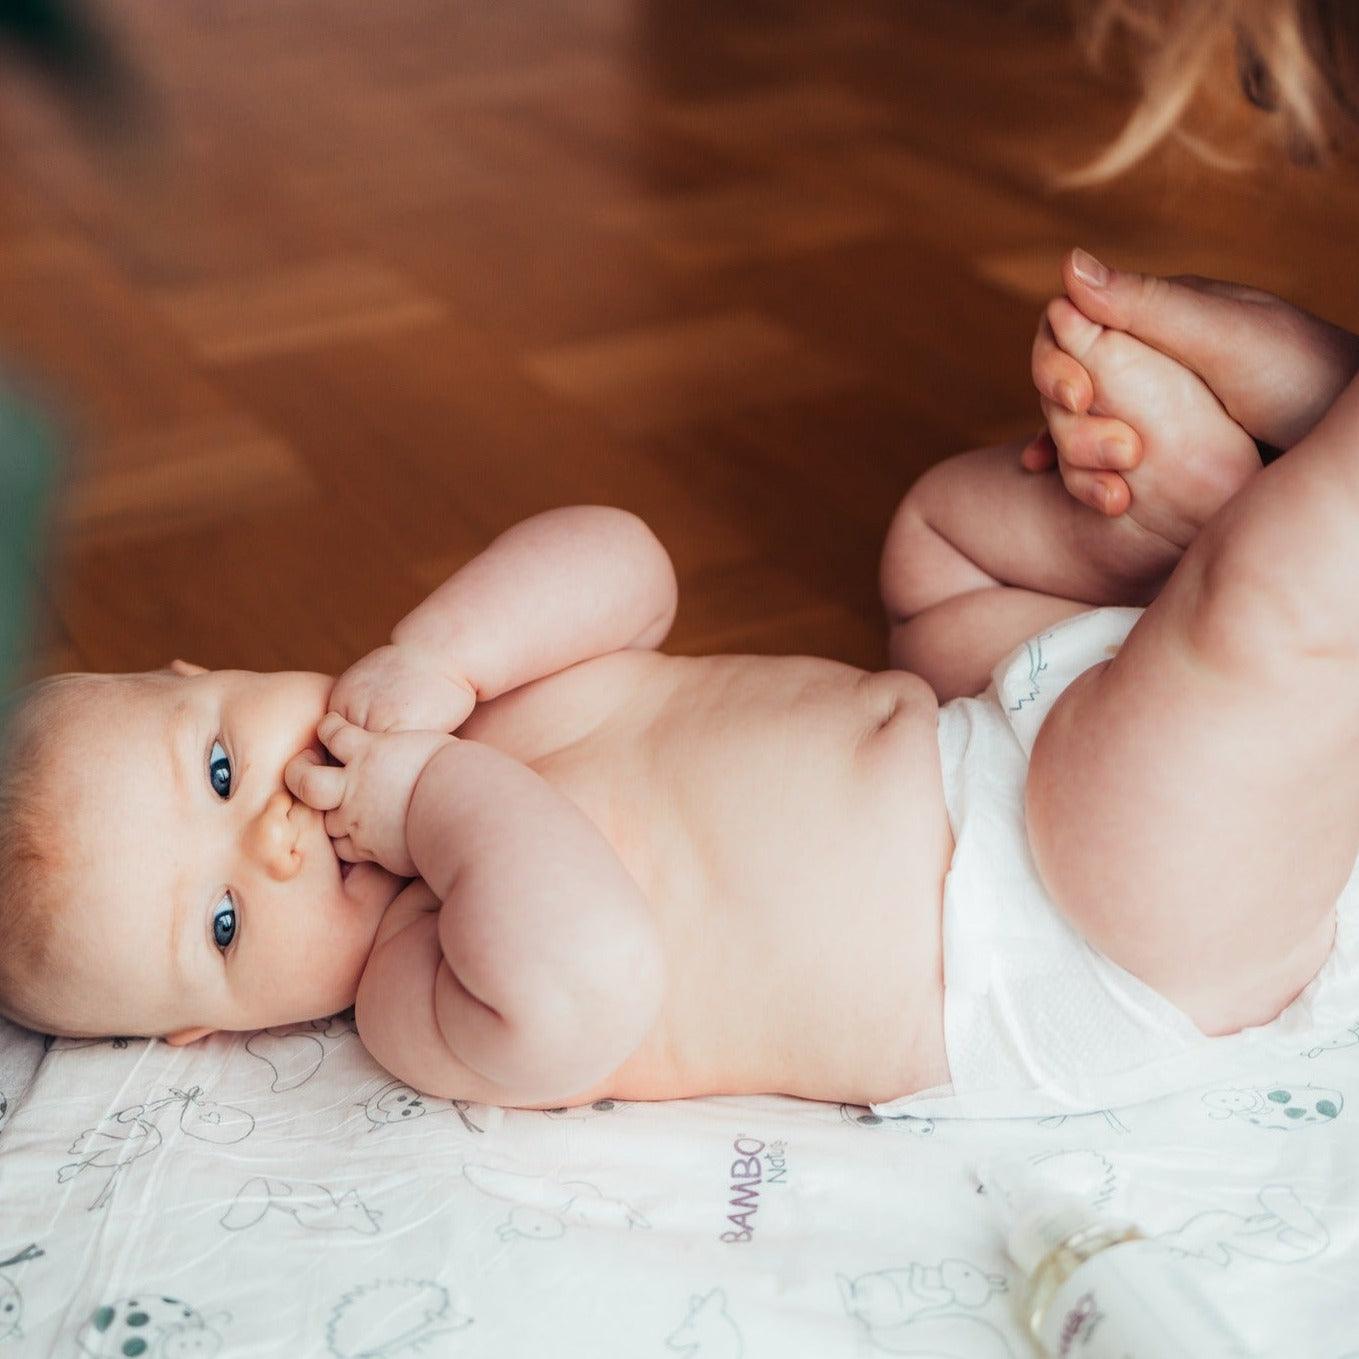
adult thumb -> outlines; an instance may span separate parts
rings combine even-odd
[[[1230,336],[1232,323],[1240,317],[1240,303],[1235,285],[1224,285],[1222,292],[1202,290],[1189,281],[1113,269],[1081,249],[1070,251],[1062,263],[1062,276],[1069,298],[1091,321],[1126,332],[1184,365],[1214,387],[1215,370],[1222,362],[1224,326]]]

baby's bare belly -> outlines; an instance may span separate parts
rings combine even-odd
[[[647,1039],[623,1066],[572,1104],[603,1098],[649,1100],[718,1093],[779,1092],[826,1101],[878,1102],[947,1080],[942,1031],[941,900],[952,843],[943,801],[933,694],[921,680],[895,671],[872,675],[832,662],[802,658],[656,658],[655,690],[582,741],[532,764],[599,824],[651,902],[667,955],[667,991],[660,1017]]]

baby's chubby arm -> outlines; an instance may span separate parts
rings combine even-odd
[[[664,990],[664,957],[648,903],[602,833],[577,807],[526,766],[489,746],[436,732],[369,733],[330,713],[317,729],[341,767],[321,765],[311,750],[298,755],[284,773],[290,788],[320,811],[343,859],[376,862],[399,876],[421,878],[427,891],[413,912],[402,902],[400,919],[383,925],[357,990],[356,1015],[365,1045],[391,1072],[426,1093],[508,1105],[564,1101],[606,1078],[637,1048],[655,1022]]]
[[[628,511],[608,506],[582,505],[551,509],[515,524],[456,572],[393,628],[390,641],[397,650],[423,654],[481,703],[582,661],[627,647],[657,647],[668,633],[677,608],[677,582],[669,555],[643,520]],[[337,696],[344,700],[343,679],[336,686]],[[331,704],[351,721],[358,718]]]
[[[601,832],[582,811],[527,766],[482,743],[453,739],[433,756],[415,785],[406,826],[409,850],[420,875],[442,902],[437,929],[444,962],[435,981],[434,1007],[439,1027],[451,1051],[467,1066],[514,1094],[513,1103],[564,1101],[605,1079],[641,1044],[657,1018],[665,989],[664,962],[658,929],[642,892]]]
[[[669,632],[677,608],[677,583],[667,552],[641,518],[614,507],[585,505],[552,509],[515,524],[463,566],[394,627],[389,643],[363,656],[336,681],[328,706],[346,720],[372,731],[457,730],[476,705],[531,681],[616,649],[657,647]]]

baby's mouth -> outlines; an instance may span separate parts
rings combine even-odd
[[[349,875],[355,866],[352,862],[340,860],[340,874],[343,882]]]

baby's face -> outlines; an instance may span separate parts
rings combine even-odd
[[[315,733],[334,682],[330,676],[305,672],[212,671],[177,662],[164,672],[108,678],[64,734],[55,770],[70,818],[62,831],[74,856],[74,872],[58,916],[58,955],[89,1034],[161,1035],[186,1043],[215,1029],[248,1030],[324,1016],[351,1005],[381,916],[404,883],[374,864],[360,864],[344,878],[321,814],[295,799],[284,784],[283,767],[303,748],[326,754]]]

